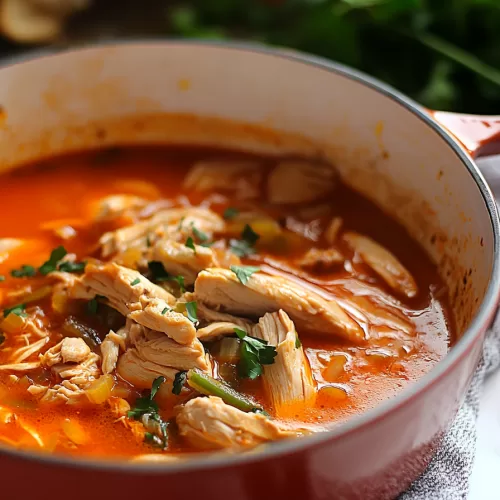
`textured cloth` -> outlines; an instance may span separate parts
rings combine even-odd
[[[473,465],[476,445],[476,423],[484,379],[487,375],[500,366],[500,314],[498,314],[486,338],[483,350],[483,357],[475,373],[463,405],[458,414],[453,424],[445,436],[440,448],[431,462],[425,473],[413,483],[409,490],[399,496],[399,500],[462,500],[467,498],[469,484],[469,480]]]

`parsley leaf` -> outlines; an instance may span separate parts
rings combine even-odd
[[[171,310],[168,306],[166,307],[161,311],[161,315],[164,315],[169,311]]]
[[[186,239],[185,246],[193,250],[194,253],[196,253],[196,249],[194,243],[194,241],[192,237],[189,237]]]
[[[60,246],[51,251],[49,259],[40,266],[38,270],[42,275],[46,275],[57,270],[57,267],[60,261],[66,256],[67,252],[63,246]]]
[[[227,220],[230,220],[234,218],[239,214],[239,210],[237,208],[231,207],[229,207],[225,209],[223,213],[223,218]]]
[[[186,292],[184,278],[182,275],[174,276],[170,275],[166,270],[162,262],[158,261],[148,261],[148,268],[152,276],[152,280],[155,282],[176,281],[178,283],[181,293]]]
[[[296,334],[295,347],[297,349],[299,349],[302,345],[300,340],[298,334]]]
[[[16,277],[14,278],[30,277],[34,276],[36,274],[36,270],[33,266],[29,265],[22,265],[20,269],[15,269],[10,272],[11,276]]]
[[[180,394],[183,387],[187,380],[187,371],[180,371],[176,373],[173,384],[172,393],[176,395]]]
[[[101,295],[96,295],[94,298],[88,301],[86,306],[87,312],[89,315],[93,315],[97,314],[99,304],[97,300],[98,299],[106,299],[106,297]]]
[[[86,261],[81,261],[83,262],[63,262],[59,264],[58,269],[59,271],[71,273],[80,273],[84,271],[87,263]]]
[[[246,224],[243,230],[241,235],[242,239],[248,243],[249,245],[253,246],[256,244],[260,237],[251,227],[249,224]]]
[[[186,302],[185,305],[188,319],[193,323],[196,325],[198,323],[197,312],[197,304],[194,300],[190,302]]]
[[[140,283],[140,278],[137,278],[135,279],[131,282],[130,283],[131,286],[134,286]]]
[[[18,304],[14,306],[13,307],[4,309],[3,314],[4,312],[4,318],[8,317],[9,313],[10,315],[11,313],[23,318],[27,317],[27,315],[25,311],[26,305],[24,304]]]
[[[153,382],[152,387],[148,394],[139,398],[137,398],[133,409],[129,410],[127,416],[136,420],[137,420],[144,415],[150,413],[157,413],[159,409],[157,403],[153,400],[162,383],[164,383],[166,379],[162,376],[158,376]]]
[[[254,247],[260,236],[254,232],[250,225],[246,224],[241,234],[242,240],[230,240],[230,249],[232,252],[240,257],[245,257],[251,255],[255,252]]]
[[[192,231],[194,236],[202,243],[207,242],[209,239],[209,237],[203,232],[199,230],[192,224]]]
[[[245,331],[238,328],[233,329],[237,336],[242,340],[241,347],[240,360],[238,363],[238,369],[240,376],[247,378],[254,379],[260,376],[263,370],[261,365],[269,365],[274,363],[274,359],[277,355],[276,347],[274,346],[268,345],[267,341],[249,336]]]
[[[230,268],[232,272],[234,272],[240,282],[244,285],[246,285],[251,275],[255,273],[260,271],[260,267],[246,266],[231,266]]]

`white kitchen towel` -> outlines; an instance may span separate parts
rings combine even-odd
[[[464,403],[451,427],[445,436],[440,448],[424,474],[414,482],[410,488],[400,496],[398,500],[467,500],[469,482],[474,460],[476,444],[476,423],[483,384],[485,377],[500,366],[500,315],[497,315],[494,323],[486,338],[483,350],[483,358],[475,373]]]

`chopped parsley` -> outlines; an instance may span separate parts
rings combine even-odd
[[[179,231],[182,229],[183,223],[185,219],[185,216],[184,216],[180,219],[177,229]]]
[[[14,306],[13,307],[4,309],[3,314],[4,312],[4,318],[7,318],[11,313],[23,318],[27,317],[27,315],[25,311],[26,305],[24,304],[18,304]]]
[[[168,423],[163,420],[159,414],[159,408],[154,399],[161,385],[166,379],[162,375],[153,381],[152,387],[149,393],[137,399],[133,408],[127,413],[128,418],[141,421],[147,431],[145,434],[145,441],[148,443],[166,450],[168,440],[167,427]]]
[[[231,207],[229,207],[225,209],[223,213],[223,218],[227,220],[230,220],[234,218],[239,214],[239,210],[237,208]]]
[[[195,247],[193,238],[190,236],[186,239],[185,246],[191,249],[195,253],[196,253],[196,249]]]
[[[197,239],[199,241],[202,243],[206,243],[209,239],[208,235],[198,229],[193,224],[191,225],[193,234]]]
[[[197,312],[197,304],[194,300],[190,302],[186,302],[185,305],[186,310],[188,319],[193,323],[196,325],[198,323]]]
[[[59,264],[58,269],[58,270],[62,272],[75,273],[79,273],[84,272],[87,263],[86,261],[78,262],[71,262],[67,261]]]
[[[236,334],[241,341],[241,347],[240,360],[238,363],[238,371],[241,377],[255,379],[261,375],[263,370],[261,365],[270,365],[274,363],[274,359],[277,355],[276,347],[268,345],[268,341],[249,336],[243,329],[235,328],[234,330]]]
[[[155,282],[176,281],[178,283],[181,293],[183,293],[186,291],[184,278],[182,275],[174,276],[170,275],[165,269],[164,265],[159,261],[148,261],[148,268],[152,276],[152,280]]]
[[[59,246],[52,251],[48,260],[42,264],[38,270],[41,275],[46,275],[57,270],[57,267],[60,261],[67,255],[67,251],[63,246]]]
[[[134,286],[140,283],[140,278],[137,278],[135,279],[131,282],[130,283],[131,286]]]
[[[176,395],[179,395],[181,391],[187,380],[187,371],[180,371],[176,373],[173,384],[172,393]]]
[[[246,285],[251,275],[255,273],[260,271],[260,267],[246,266],[231,266],[230,268],[232,272],[236,275],[239,281],[244,285]]]
[[[302,345],[300,340],[298,334],[296,334],[295,347],[297,349],[299,349]]]
[[[15,269],[10,272],[11,276],[15,277],[16,278],[31,277],[35,275],[36,273],[36,268],[30,265],[22,265],[20,269]]]
[[[254,247],[260,237],[251,227],[250,225],[246,224],[241,234],[241,240],[236,240],[234,239],[230,240],[230,249],[232,252],[240,257],[245,257],[253,254],[255,251]]]

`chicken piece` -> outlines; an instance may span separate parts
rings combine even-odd
[[[40,357],[41,364],[46,367],[51,367],[57,364],[64,363],[79,363],[85,360],[90,353],[90,349],[82,338],[72,338],[68,337],[65,338],[55,346],[51,348],[42,355]]]
[[[254,161],[242,161],[215,160],[198,162],[191,168],[184,181],[183,186],[186,190],[191,190],[203,192],[221,190],[233,192],[238,199],[247,199],[256,198],[259,194],[259,188],[262,180],[263,172],[260,164]]]
[[[10,363],[20,363],[25,361],[33,355],[39,353],[49,340],[49,336],[45,336],[34,342],[33,343],[29,342],[29,344],[25,346],[15,350],[10,357]]]
[[[394,290],[404,295],[409,298],[415,297],[419,291],[416,283],[409,271],[405,268],[393,254],[370,238],[353,232],[344,233],[344,239],[363,260],[377,274]]]
[[[116,417],[125,417],[131,408],[129,403],[125,399],[117,397],[110,397],[107,401],[111,411]]]
[[[51,368],[53,374],[63,381],[50,388],[48,388],[42,399],[43,402],[50,403],[58,403],[79,404],[87,401],[85,390],[89,385],[101,375],[101,371],[99,367],[100,358],[97,354],[90,352],[85,359],[78,364],[75,364],[70,362],[52,365]],[[45,357],[43,358],[42,363],[43,365]],[[52,359],[44,362],[51,362]]]
[[[117,367],[117,372],[119,376],[131,384],[140,389],[149,389],[155,379],[159,376],[163,376],[168,380],[173,381],[174,377],[178,370],[155,363],[151,361],[147,361],[142,359],[134,348],[129,348],[125,353],[120,356]]]
[[[341,252],[334,248],[324,249],[311,248],[305,255],[298,259],[297,264],[303,268],[308,269],[316,273],[323,273],[328,272],[342,264],[345,259]]]
[[[235,323],[225,322],[216,322],[211,324],[197,330],[197,335],[199,339],[205,342],[213,341],[225,336],[230,336],[235,334],[235,328],[242,329],[241,325]]]
[[[216,254],[211,248],[195,245],[195,252],[184,244],[171,240],[161,240],[154,247],[152,253],[152,260],[161,262],[168,273],[172,275],[182,275],[186,284],[189,285],[193,284],[199,272],[204,269],[210,267],[220,267]]]
[[[165,333],[177,342],[184,344],[190,344],[196,337],[196,330],[192,322],[182,314],[172,311],[170,306],[175,304],[176,298],[164,289],[152,283],[138,272],[112,263],[102,265],[88,264],[84,275],[70,291],[71,298],[90,299],[98,295],[106,297],[109,305],[138,323],[148,328]]]
[[[322,199],[332,193],[337,184],[338,175],[334,168],[330,165],[298,160],[286,160],[280,162],[269,175],[267,185],[267,197],[270,202],[276,204],[296,204],[312,202]]]
[[[113,195],[100,199],[96,208],[96,214],[94,218],[97,221],[102,221],[112,219],[125,214],[129,215],[133,215],[137,210],[146,206],[147,202],[146,200],[140,197],[132,195],[121,194],[119,195]]]
[[[224,228],[224,220],[217,214],[207,209],[197,207],[177,208],[161,210],[148,219],[130,226],[106,233],[99,240],[104,258],[116,253],[121,253],[130,248],[137,247],[146,248],[148,239],[152,245],[161,238],[166,237],[179,241],[185,241],[187,236],[192,236],[197,241],[193,231],[193,227],[204,233],[210,238],[214,232],[222,232]]]
[[[40,363],[38,362],[26,362],[24,363],[16,363],[6,364],[0,365],[0,372],[5,371],[12,371],[21,372],[30,371],[36,369],[40,367]]]
[[[207,359],[203,346],[197,338],[190,345],[182,345],[170,339],[163,333],[153,331],[138,324],[131,323],[129,334],[130,344],[135,347],[138,356],[142,359],[156,363],[160,365],[174,368],[178,370],[186,370],[197,367],[203,370],[210,370],[211,366]]]
[[[348,340],[358,343],[365,339],[363,329],[333,301],[328,301],[309,289],[304,289],[293,282],[281,277],[255,273],[248,280],[247,284],[243,285],[232,271],[218,268],[214,268],[201,271],[195,283],[195,295],[198,302],[213,308],[221,308],[229,313],[249,317],[262,316],[268,312],[273,312],[283,309],[290,317],[299,329],[305,331],[312,331],[326,335],[337,335]]]
[[[102,364],[102,370],[104,374],[110,374],[114,370],[115,370],[119,355],[120,347],[124,352],[126,349],[126,341],[128,337],[128,330],[125,326],[116,332],[110,330],[101,345],[101,354],[103,359]]]
[[[235,451],[239,451],[251,448],[263,443],[297,435],[293,432],[280,429],[276,423],[260,414],[252,413],[247,413],[228,405],[221,399],[217,397],[199,397],[191,400],[183,406],[176,418],[180,435],[186,439],[193,448],[205,450],[222,449],[231,449]]]
[[[276,346],[277,355],[272,365],[264,365],[263,370],[263,380],[265,390],[278,416],[285,411],[287,406],[295,403],[314,404],[316,390],[309,363],[305,355],[293,323],[284,311],[280,310],[276,313],[268,313],[263,316],[253,330],[253,336],[266,341],[271,345]]]

